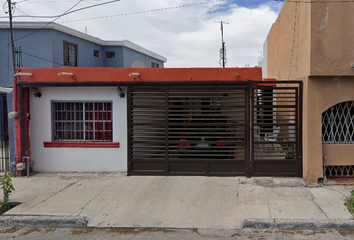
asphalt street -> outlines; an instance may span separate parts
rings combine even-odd
[[[322,231],[312,231],[308,230],[300,231],[276,230],[243,229],[236,232],[232,232],[212,230],[205,231],[191,230],[146,229],[129,229],[125,228],[121,229],[116,229],[112,228],[108,229],[86,228],[19,228],[0,229],[0,239],[5,240],[15,239],[24,240],[52,240],[61,239],[84,240],[90,239],[107,240],[115,239],[130,240],[177,240],[184,239],[188,240],[235,239],[239,240],[259,239],[276,240],[285,239],[293,240],[297,239],[312,240],[316,239],[327,240],[337,240],[354,239],[354,232],[330,230]]]

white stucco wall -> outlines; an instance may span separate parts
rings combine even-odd
[[[127,109],[126,98],[120,98],[117,93],[117,87],[41,87],[39,91],[43,94],[41,98],[35,98],[31,93],[30,104],[30,132],[31,158],[33,166],[33,170],[37,172],[106,172],[127,171]],[[113,142],[120,142],[120,148],[45,148],[42,142],[51,142],[52,138],[51,111],[51,100],[80,101],[112,101],[113,119]],[[126,87],[122,89],[126,94]]]

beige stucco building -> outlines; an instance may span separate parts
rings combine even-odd
[[[329,2],[327,1],[299,0],[301,1],[286,1],[276,21],[269,32],[265,45],[265,52],[263,64],[266,68],[263,77],[274,78],[278,80],[302,80],[304,85],[303,94],[303,177],[310,183],[315,183],[324,176],[323,160],[327,159],[325,163],[327,175],[353,175],[354,156],[353,133],[354,111],[353,107],[354,95],[354,2],[350,1],[346,2],[333,0]]]

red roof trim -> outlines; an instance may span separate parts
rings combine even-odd
[[[258,81],[262,81],[262,73],[261,68],[255,68],[141,68],[137,69],[131,68],[63,68],[21,69],[21,72],[32,73],[32,77],[26,76],[20,76],[20,81],[27,83],[74,83],[107,82],[105,83],[114,82],[166,82],[189,81],[244,81],[249,80]],[[72,73],[73,76],[58,75],[59,72]],[[139,73],[139,76],[128,76],[132,73]]]

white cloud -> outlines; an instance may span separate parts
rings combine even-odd
[[[277,5],[269,3],[250,9],[229,4],[225,1],[194,6],[163,10],[144,13],[119,16],[86,21],[67,22],[61,24],[83,32],[88,26],[88,34],[106,40],[118,40],[127,39],[141,46],[166,57],[167,61],[164,67],[219,67],[219,50],[221,46],[221,38],[220,25],[214,22],[222,20],[229,23],[224,25],[224,38],[226,45],[228,62],[227,67],[244,66],[249,63],[252,67],[258,64],[258,56],[262,50],[263,44],[272,24],[276,19],[278,12]],[[197,2],[196,0],[123,0],[119,2],[74,13],[61,18],[57,22],[69,21],[73,20],[123,14],[193,4]],[[25,2],[19,5],[20,10],[32,15],[54,15],[62,13],[75,4],[75,2],[63,2],[59,4]],[[97,1],[85,1],[76,8],[101,3]],[[222,11],[217,9],[222,5],[224,7]]]

